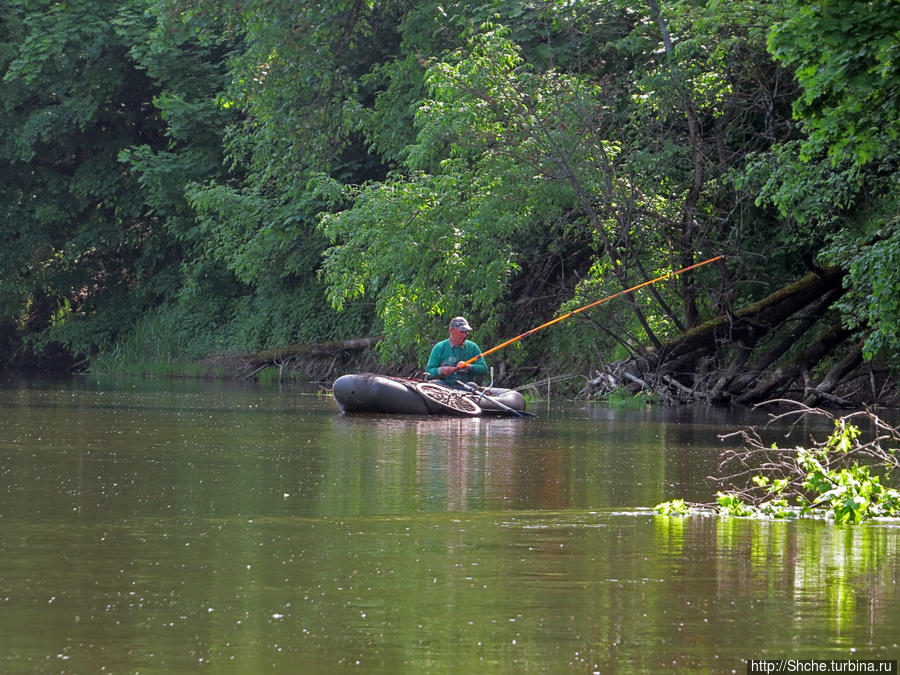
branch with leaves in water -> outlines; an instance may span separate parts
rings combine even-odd
[[[791,410],[772,415],[769,424],[793,419],[792,427],[810,416],[822,416],[833,421],[834,429],[825,441],[812,440],[809,447],[782,448],[775,444],[767,446],[755,427],[720,436],[722,440],[738,436],[743,442],[742,447],[724,451],[719,467],[720,477],[712,477],[720,486],[715,504],[697,504],[678,499],[656,505],[656,511],[663,515],[686,515],[692,513],[712,512],[725,516],[748,516],[785,518],[817,515],[832,518],[838,523],[856,523],[879,516],[900,516],[900,490],[886,485],[900,466],[896,446],[900,446],[900,427],[893,427],[871,410],[866,410],[839,417],[819,408],[813,408],[799,402],[780,399],[766,403],[793,406]],[[867,431],[863,434],[860,424],[865,424]]]

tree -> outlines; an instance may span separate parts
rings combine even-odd
[[[142,248],[151,231],[141,219],[141,205],[136,182],[117,161],[117,153],[132,144],[159,138],[160,124],[151,107],[153,91],[149,80],[124,57],[129,47],[117,24],[130,16],[134,7],[100,2],[67,3],[33,2],[26,4],[7,0],[2,6],[3,20],[0,95],[3,108],[0,150],[0,208],[4,213],[0,271],[7,291],[0,302],[0,315],[27,324],[32,335],[39,335],[38,345],[56,337],[77,353],[92,345],[108,346],[118,330],[140,312],[140,303],[123,301],[136,279],[135,270],[147,263]],[[68,320],[76,315],[87,320],[76,325]],[[66,324],[71,330],[53,330]]]
[[[806,136],[801,140],[775,149],[783,169],[771,171],[763,196],[800,221],[828,229],[832,241],[823,254],[826,261],[846,267],[848,292],[840,305],[846,325],[866,334],[865,353],[870,358],[881,350],[896,354],[900,349],[900,230],[900,221],[896,216],[900,193],[895,178],[900,158],[898,123],[900,116],[900,55],[897,44],[900,22],[895,1],[883,0],[861,3],[848,0],[827,0],[817,3],[789,2],[785,19],[773,27],[768,43],[774,57],[794,68],[802,93],[794,103],[794,114]]]
[[[755,138],[747,123],[749,105],[741,105],[745,82],[728,68],[726,56],[736,45],[763,61],[763,33],[749,31],[749,16],[724,14],[703,23],[695,6],[676,16],[687,37],[675,40],[665,30],[610,3],[602,17],[613,46],[602,52],[608,61],[584,63],[572,56],[552,69],[511,40],[509,29],[489,26],[473,33],[469,43],[447,56],[434,59],[428,73],[429,95],[418,112],[418,139],[408,148],[405,173],[398,171],[382,194],[377,183],[366,186],[352,208],[326,220],[326,229],[335,245],[327,254],[326,273],[337,306],[345,298],[371,292],[388,327],[389,340],[402,344],[414,339],[415,316],[442,314],[468,302],[488,325],[501,326],[504,295],[538,266],[529,264],[529,244],[544,241],[567,250],[573,278],[580,280],[579,296],[595,298],[630,286],[667,268],[690,264],[696,255],[721,248],[729,222],[722,223],[732,205],[720,203],[726,177],[741,166],[740,148],[727,148],[730,137]],[[682,329],[698,320],[697,291],[689,284],[679,313],[669,292],[651,289],[646,300],[628,298],[634,326],[623,318],[620,331],[632,335],[631,348],[647,342],[660,347],[659,334]],[[444,188],[434,207],[416,211],[420,187],[406,204],[395,195],[430,181],[471,188],[457,198]],[[410,245],[438,237],[452,221],[459,236],[444,252],[422,256]],[[399,269],[387,259],[396,250],[417,252]],[[669,58],[659,59],[657,47],[668,43]],[[707,32],[690,33],[696,23],[714,34]],[[480,217],[490,203],[491,219]],[[489,275],[479,283],[476,271]]]
[[[207,27],[214,17],[221,17],[224,31],[239,33],[242,47],[228,56],[228,85],[217,101],[220,108],[241,112],[224,126],[225,154],[232,173],[220,176],[199,176],[184,186],[196,227],[190,233],[202,258],[223,267],[242,288],[223,320],[230,325],[231,348],[258,349],[301,341],[327,340],[371,331],[365,311],[356,309],[340,317],[320,311],[326,303],[317,271],[325,241],[315,229],[315,216],[329,205],[313,187],[311,179],[321,171],[341,178],[384,173],[379,155],[368,152],[360,133],[359,110],[371,92],[362,80],[366,72],[394,49],[398,3],[336,2],[293,2],[207,3],[187,1],[175,3],[184,19]]]
[[[408,150],[408,173],[397,172],[388,181],[369,183],[351,195],[353,208],[325,217],[322,228],[335,245],[326,253],[325,272],[335,306],[367,292],[373,296],[388,331],[387,348],[402,354],[403,346],[419,344],[418,316],[442,316],[466,306],[489,336],[502,316],[502,302],[523,259],[532,257],[527,244],[547,239],[547,227],[565,227],[565,213],[573,202],[573,187],[550,157],[556,148],[568,152],[576,137],[578,120],[569,116],[558,124],[572,123],[573,134],[554,136],[559,127],[547,123],[548,118],[564,114],[561,97],[571,84],[579,96],[588,94],[589,86],[581,81],[535,77],[502,31],[488,29],[474,38],[471,51],[460,51],[452,60],[436,61],[428,73],[430,96],[418,110],[419,138]],[[577,237],[573,239],[590,244],[590,238]]]

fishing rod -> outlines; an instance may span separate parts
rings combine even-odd
[[[709,259],[686,267],[674,272],[670,272],[608,296],[565,314],[540,325],[485,351],[469,360],[461,362],[455,366],[457,370],[469,366],[479,359],[509,345],[572,316],[623,295],[628,294],[663,280],[671,278],[724,258],[724,255],[719,255]]]

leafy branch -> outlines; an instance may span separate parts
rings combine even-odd
[[[893,427],[870,409],[839,417],[819,408],[813,408],[796,401],[779,399],[771,402],[792,405],[793,409],[771,416],[770,424],[792,419],[792,427],[808,417],[821,416],[833,421],[834,429],[824,441],[812,439],[808,447],[783,448],[776,444],[766,445],[757,429],[751,428],[720,436],[722,440],[738,436],[743,442],[741,447],[725,450],[719,466],[720,477],[712,477],[720,487],[715,504],[696,504],[675,500],[658,505],[655,510],[664,515],[683,515],[693,511],[711,511],[730,516],[758,516],[780,518],[822,514],[838,523],[857,523],[873,517],[900,515],[900,491],[884,484],[900,466],[897,450],[886,446],[900,444],[900,427]],[[868,433],[863,434],[860,424],[865,424]]]

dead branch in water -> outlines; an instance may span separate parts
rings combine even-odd
[[[862,430],[859,436],[843,435],[843,439],[850,439],[849,446],[842,450],[834,449],[832,436],[824,440],[809,439],[806,444],[793,447],[780,447],[776,444],[766,445],[757,429],[753,427],[721,436],[720,439],[741,438],[742,447],[725,450],[719,465],[719,473],[724,475],[709,477],[722,487],[737,495],[745,502],[757,505],[771,497],[768,486],[777,480],[788,481],[780,495],[788,499],[801,497],[809,493],[805,484],[809,471],[801,465],[799,459],[802,453],[831,450],[817,455],[824,471],[838,470],[854,464],[874,465],[890,471],[900,468],[900,462],[895,449],[886,448],[888,444],[900,445],[900,427],[893,427],[872,410],[863,410],[841,416],[791,399],[774,399],[755,406],[778,404],[794,407],[789,410],[771,414],[767,426],[792,419],[791,429],[810,417],[818,416],[834,422],[836,429],[840,430],[852,425]],[[766,484],[751,484],[754,475],[769,479]]]

